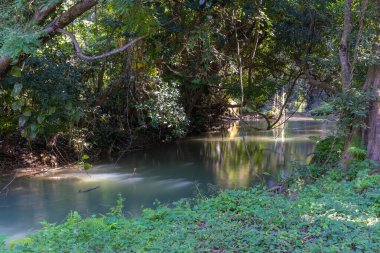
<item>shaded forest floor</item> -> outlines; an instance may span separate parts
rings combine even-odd
[[[371,172],[366,168],[358,170],[357,174],[350,179],[338,170],[332,170],[327,175],[307,184],[301,178],[295,179],[287,191],[280,194],[271,193],[260,187],[245,189],[224,191],[213,197],[200,196],[195,199],[183,199],[171,205],[159,205],[154,209],[145,209],[140,217],[134,218],[125,217],[122,213],[122,201],[107,215],[82,219],[76,212],[70,214],[66,222],[60,225],[47,225],[37,233],[10,243],[13,252],[377,252],[380,247],[380,176],[377,171]],[[2,252],[8,252],[4,248]]]

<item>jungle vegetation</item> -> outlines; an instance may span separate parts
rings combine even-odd
[[[280,124],[284,112],[293,113],[306,104],[317,116],[335,115],[340,121],[341,135],[347,140],[341,160],[348,160],[353,156],[349,150],[356,135],[360,137],[360,148],[373,160],[380,161],[380,151],[378,90],[379,86],[379,2],[375,0],[322,0],[247,1],[191,0],[153,1],[127,0],[93,1],[23,0],[0,0],[1,25],[0,30],[0,145],[3,156],[16,154],[21,146],[31,151],[42,150],[55,155],[59,164],[72,157],[79,159],[86,153],[92,158],[118,156],[152,141],[170,141],[190,133],[207,130],[228,112],[244,112],[259,115],[267,120],[268,130]],[[310,108],[315,97],[324,103],[319,108]]]
[[[0,245],[3,251],[38,252],[119,252],[132,251],[228,252],[243,251],[276,252],[374,252],[379,249],[379,202],[380,117],[380,0],[107,0],[0,0],[0,159],[22,161],[16,166],[25,166],[24,152],[36,154],[35,160],[53,165],[78,161],[86,168],[90,168],[90,160],[119,157],[152,142],[176,140],[192,133],[205,131],[219,124],[225,118],[240,119],[243,114],[250,114],[263,118],[267,124],[262,130],[276,128],[295,112],[305,110],[317,118],[338,119],[338,131],[325,139],[319,139],[312,163],[298,168],[282,194],[276,194],[260,187],[222,192],[213,197],[200,196],[194,200],[182,200],[170,206],[159,205],[157,209],[145,209],[141,217],[130,219],[122,214],[122,199],[108,215],[83,219],[76,213],[72,213],[63,225],[47,224],[37,233],[7,246]]]

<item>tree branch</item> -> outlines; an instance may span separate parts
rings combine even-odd
[[[80,17],[83,13],[90,9],[98,3],[98,0],[84,0],[74,5],[65,12],[59,17],[52,22],[45,28],[45,32],[50,35],[54,34],[55,30],[58,28],[63,28],[73,22],[76,18]]]
[[[306,76],[307,80],[311,86],[323,89],[324,90],[330,91],[334,93],[336,92],[336,89],[330,84],[326,82],[318,80],[312,77],[309,72],[304,72],[305,76]]]
[[[269,125],[268,126],[268,130],[272,128],[281,120],[283,112],[284,112],[285,108],[286,107],[291,96],[296,85],[298,80],[302,74],[303,73],[299,73],[294,80],[289,89],[287,93],[287,95],[285,101],[284,101],[279,113],[279,115],[277,119]]]
[[[308,68],[307,63],[300,63],[302,70],[302,71],[310,85],[314,87],[320,88],[324,90],[329,91],[333,93],[337,92],[336,91],[335,87],[333,86],[329,83],[315,79],[310,73]]]
[[[88,56],[84,54],[83,53],[76,39],[75,35],[71,33],[66,30],[59,28],[57,28],[56,31],[64,34],[69,36],[72,40],[77,54],[81,59],[89,61],[93,61],[108,57],[115,54],[119,53],[125,50],[136,43],[137,42],[147,37],[147,35],[135,38],[125,45],[119,48],[113,50],[109,52],[96,56]]]
[[[37,9],[34,14],[32,19],[38,24],[40,25],[44,22],[48,15],[54,12],[63,2],[63,0],[60,0],[48,6],[42,7]]]
[[[99,60],[121,52],[125,50],[133,45],[137,42],[147,37],[149,36],[147,35],[137,37],[131,40],[130,42],[123,46],[106,53],[96,56],[88,56],[84,54],[79,46],[79,44],[76,39],[75,35],[61,28],[60,29],[60,25],[64,24],[64,22],[67,22],[66,18],[62,18],[63,14],[60,21],[55,21],[48,27],[52,27],[56,26],[55,30],[53,31],[59,32],[68,36],[72,39],[76,52],[79,57],[84,60],[91,61]],[[178,17],[174,17],[174,18],[165,23],[159,26],[163,27],[168,25],[174,22],[180,18]],[[96,1],[87,1],[90,2],[98,2]],[[86,8],[90,5],[89,4],[85,6],[87,7]],[[79,7],[83,9],[83,6]],[[46,32],[48,32],[47,30],[46,28]],[[70,17],[72,16],[67,16]]]
[[[48,41],[55,33],[57,28],[63,28],[68,25],[98,3],[98,0],[82,0],[82,1],[74,5],[48,25],[44,30],[45,34],[40,37],[41,41],[44,42]],[[7,55],[0,56],[0,80],[7,74],[10,68],[9,67],[12,61],[11,57]],[[19,62],[23,59],[18,59]]]

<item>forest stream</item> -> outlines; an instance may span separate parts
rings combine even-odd
[[[224,133],[210,133],[171,143],[151,146],[147,149],[129,154],[126,159],[120,160],[117,164],[107,163],[98,164],[91,168],[88,174],[75,168],[62,170],[43,176],[17,178],[10,187],[8,194],[0,198],[0,234],[6,234],[10,239],[24,236],[41,227],[41,219],[52,223],[59,223],[64,221],[70,211],[75,210],[84,216],[107,213],[115,204],[119,192],[125,199],[125,213],[132,215],[138,214],[142,207],[152,207],[155,201],[167,203],[188,197],[193,197],[200,193],[211,194],[220,189],[248,187],[263,181],[270,188],[291,173],[293,162],[306,163],[311,159],[315,144],[309,136],[326,136],[333,123],[305,118],[296,118],[286,122],[284,130],[256,131],[250,126],[264,123],[259,121],[250,123],[236,122]],[[0,183],[6,182],[8,178],[1,178]]]

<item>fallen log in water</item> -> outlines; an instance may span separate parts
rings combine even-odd
[[[268,189],[267,191],[272,192],[281,192],[283,189],[283,185],[279,184],[277,185],[276,185]]]
[[[80,190],[77,192],[81,193],[84,193],[92,191],[97,189],[101,187],[99,186],[94,186],[96,187],[92,187],[84,190]]]

